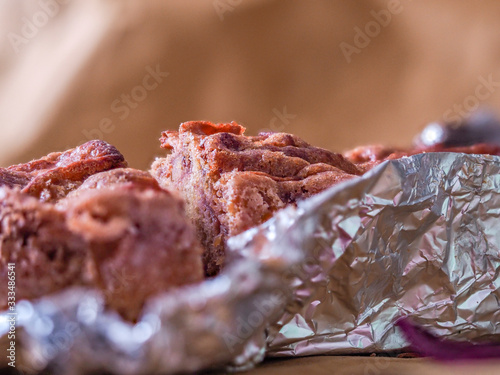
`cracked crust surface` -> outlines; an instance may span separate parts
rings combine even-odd
[[[71,191],[77,188],[89,177],[97,173],[116,168],[126,167],[127,164],[122,154],[113,146],[101,140],[93,140],[68,151],[52,153],[40,159],[6,168],[0,168],[0,186],[15,187],[20,188],[22,192],[44,201],[56,201],[64,197]]]
[[[181,124],[179,131],[167,131],[162,134],[162,147],[173,152],[165,158],[157,159],[152,168],[152,173],[164,188],[172,186],[180,191],[187,203],[188,215],[195,224],[200,239],[205,248],[204,259],[205,270],[208,275],[216,275],[224,264],[226,240],[230,237],[238,234],[269,219],[277,210],[320,192],[337,183],[361,174],[358,168],[341,155],[319,148],[314,147],[296,136],[284,133],[262,133],[254,137],[244,135],[245,128],[235,123],[215,124],[208,122],[189,122]]]

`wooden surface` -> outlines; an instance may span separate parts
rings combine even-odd
[[[429,359],[417,358],[361,357],[357,356],[320,356],[289,359],[267,360],[257,368],[243,374],[248,375],[289,375],[293,374],[310,375],[325,375],[329,374],[340,375],[398,375],[402,374],[407,375],[486,375],[500,374],[500,360],[492,361],[441,363],[437,363]]]

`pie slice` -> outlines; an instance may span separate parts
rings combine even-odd
[[[176,193],[162,189],[149,173],[126,168],[118,168],[99,173],[93,172],[124,165],[124,160],[98,148],[81,159],[72,152],[60,154],[68,157],[48,157],[34,167],[27,165],[4,169],[6,176],[21,174],[28,180],[41,182],[31,185],[35,190],[25,189],[30,183],[4,183],[0,188],[0,284],[9,285],[9,264],[14,264],[16,276],[16,299],[35,299],[74,285],[97,287],[103,291],[108,306],[117,311],[125,318],[132,321],[137,319],[146,300],[152,296],[179,286],[201,281],[204,276],[201,256],[202,250],[196,238],[195,230],[185,217],[183,203]],[[8,308],[8,288],[0,288],[0,310]],[[57,188],[53,189],[48,176],[55,178]]]

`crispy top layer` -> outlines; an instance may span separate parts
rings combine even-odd
[[[16,187],[21,188],[22,192],[38,198],[43,201],[54,201],[60,199],[80,185],[86,178],[97,173],[115,168],[126,167],[127,164],[122,154],[113,146],[101,140],[94,140],[64,152],[52,153],[40,159],[27,163],[0,169],[0,186]]]
[[[245,128],[233,122],[228,124],[215,124],[208,122],[193,121],[182,124],[179,131],[166,131],[162,133],[161,142],[163,149],[173,149],[178,151],[189,144],[196,143],[201,157],[207,161],[207,166],[213,173],[220,174],[236,170],[241,171],[250,171],[267,173],[273,177],[282,178],[300,179],[300,171],[312,164],[326,164],[337,168],[346,173],[357,175],[361,172],[341,155],[330,151],[312,146],[297,136],[285,133],[261,133],[257,136],[244,136]]]

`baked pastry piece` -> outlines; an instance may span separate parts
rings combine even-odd
[[[22,192],[19,188],[0,187],[0,282],[7,286],[7,264],[13,262],[16,266],[16,296],[17,300],[37,298],[72,285],[95,286],[103,290],[108,306],[116,310],[126,319],[136,320],[146,299],[151,296],[181,285],[203,280],[203,269],[201,259],[201,249],[196,239],[194,229],[184,216],[183,203],[174,193],[161,189],[157,183],[148,173],[129,169],[115,169],[94,175],[66,197],[56,202],[43,202]],[[0,308],[4,310],[7,306],[7,293],[4,287],[0,296]]]
[[[85,179],[94,174],[115,168],[128,166],[125,159],[116,148],[101,140],[94,140],[70,150],[63,152],[52,153],[40,159],[25,164],[17,165],[6,168],[0,168],[0,186],[17,187],[23,192],[44,201],[55,201],[63,197],[69,192],[77,188]]]
[[[162,134],[162,147],[173,152],[165,158],[157,159],[152,167],[152,173],[163,187],[174,187],[181,192],[187,204],[188,215],[196,225],[198,235],[205,249],[204,262],[207,275],[215,275],[223,265],[227,239],[267,220],[278,210],[297,201],[322,191],[335,184],[360,174],[359,170],[341,155],[312,146],[294,135],[282,133],[262,133],[255,137],[244,136],[245,128],[235,123],[215,124],[208,122],[188,122],[181,124],[179,131],[167,131]]]
[[[148,173],[131,169],[114,169],[91,177],[79,188],[58,204],[66,214],[67,224],[72,232],[80,234],[88,243],[96,270],[96,283],[104,290],[108,304],[126,318],[131,320],[137,317],[144,303],[148,297],[168,290],[174,287],[201,281],[204,277],[202,262],[202,251],[194,229],[185,216],[184,205],[181,199],[173,192],[161,189],[158,184]]]
[[[366,172],[378,165],[384,161],[398,159],[407,156],[430,152],[451,152],[471,154],[477,154],[500,155],[500,147],[496,145],[482,143],[466,146],[456,146],[452,147],[442,144],[438,144],[427,147],[417,147],[405,150],[402,149],[388,148],[379,145],[365,146],[358,147],[345,153],[345,157],[356,165],[362,172]]]

